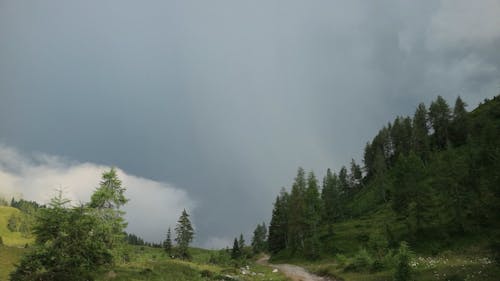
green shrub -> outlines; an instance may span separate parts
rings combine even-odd
[[[370,266],[370,271],[372,272],[376,272],[380,271],[385,268],[384,264],[382,260],[376,259],[375,261],[374,259]]]
[[[362,248],[356,254],[353,258],[350,264],[347,265],[344,270],[347,271],[354,271],[358,272],[363,271],[370,269],[370,267],[373,261],[372,257],[370,255],[366,249]]]
[[[401,241],[396,258],[396,269],[394,275],[394,281],[406,281],[410,280],[412,274],[411,269],[410,262],[413,254],[409,248],[408,244],[404,241],[402,243]]]
[[[336,254],[335,257],[335,259],[339,267],[344,267],[346,264],[348,260],[346,256],[342,254]]]

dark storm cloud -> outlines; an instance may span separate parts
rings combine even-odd
[[[487,97],[497,94],[500,87],[500,5],[498,1],[144,1],[25,2],[0,0],[0,126],[2,142],[24,151],[38,151],[77,160],[116,165],[133,174],[182,187],[196,202],[193,217],[198,229],[198,244],[220,243],[242,232],[248,233],[260,221],[268,219],[273,199],[281,186],[289,185],[298,166],[313,169],[321,175],[327,167],[337,169],[353,157],[360,161],[363,146],[381,126],[399,114],[411,114],[419,102],[429,102],[439,94],[452,102],[459,94],[472,106]]]

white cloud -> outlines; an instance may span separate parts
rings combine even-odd
[[[41,154],[27,156],[10,147],[0,145],[0,195],[8,199],[13,196],[36,201],[42,203],[47,203],[54,196],[56,189],[63,187],[65,197],[71,199],[74,203],[83,202],[88,202],[92,193],[98,185],[103,171],[110,167],[93,163],[75,163],[56,156]],[[128,174],[119,168],[118,175],[127,189],[126,195],[130,200],[124,208],[129,225],[127,231],[138,234],[148,241],[160,242],[164,237],[168,226],[174,227],[177,219],[184,208],[190,212],[195,206],[194,201],[190,199],[186,192],[167,183],[155,181]]]
[[[462,0],[442,0],[440,9],[433,16],[428,30],[427,45],[431,50],[454,47],[468,47],[481,46],[492,42],[500,38],[500,1],[496,0],[480,0],[476,1]]]

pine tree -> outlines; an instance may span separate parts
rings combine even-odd
[[[73,207],[69,206],[70,201],[62,196],[62,191],[59,191],[58,196],[51,199],[50,204],[44,208],[40,208],[37,217],[37,221],[33,231],[36,236],[32,251],[23,257],[16,269],[10,276],[12,281],[31,280],[91,280],[90,273],[102,266],[112,264],[114,256],[113,251],[117,245],[113,242],[117,235],[109,225],[111,219],[101,216],[103,213],[84,205]]]
[[[274,204],[271,221],[269,226],[268,247],[269,251],[273,254],[275,254],[287,248],[288,244],[288,235],[289,231],[288,226],[288,215],[289,199],[289,195],[283,187],[279,195],[278,195]]]
[[[253,253],[256,254],[263,252],[266,250],[266,241],[267,229],[264,222],[261,226],[259,223],[254,231],[252,241],[251,243],[252,247]]]
[[[291,191],[289,200],[288,217],[288,241],[292,254],[303,251],[306,226],[306,204],[305,200],[306,186],[305,171],[301,168],[299,168]]]
[[[349,179],[351,191],[351,193],[359,188],[361,184],[362,176],[362,172],[361,167],[357,164],[356,163],[354,159],[352,159],[350,165],[350,172]]]
[[[346,207],[346,203],[350,198],[351,194],[351,190],[349,182],[349,178],[346,167],[342,166],[339,172],[338,176],[339,198],[341,214],[340,213],[341,218],[344,218],[349,211]]]
[[[414,115],[413,120],[413,124],[412,129],[413,127],[412,138],[412,149],[422,160],[427,161],[429,158],[430,151],[429,136],[429,130],[427,118],[427,110],[424,103],[420,103],[417,108]]]
[[[306,219],[304,233],[304,252],[306,256],[313,259],[319,257],[319,247],[320,249],[319,233],[318,235],[322,211],[321,206],[321,202],[319,194],[317,180],[313,172],[310,172],[308,176],[307,183],[307,187],[305,195],[305,205],[306,209],[305,216]]]
[[[438,150],[442,150],[446,148],[448,144],[449,140],[450,120],[451,114],[450,109],[446,101],[439,95],[436,100],[430,104],[429,114],[429,120],[431,124],[434,131],[433,138],[433,143],[434,147]]]
[[[412,123],[411,118],[407,117],[403,118],[398,116],[395,120],[390,130],[391,142],[393,145],[393,158],[396,159],[401,155],[407,155],[411,149],[412,139]]]
[[[410,264],[412,253],[409,248],[407,243],[403,241],[400,245],[396,258],[397,258],[396,270],[394,274],[394,281],[409,281],[411,278],[412,273]]]
[[[345,166],[342,166],[339,172],[338,177],[339,185],[341,196],[345,197],[343,198],[348,198],[350,194],[350,190],[349,177],[347,170]]]
[[[430,221],[432,217],[431,213],[433,205],[433,191],[429,188],[428,175],[427,169],[421,159],[412,152],[407,157],[401,156],[394,168],[394,184],[392,206],[396,213],[408,219],[407,222],[412,234],[418,232]]]
[[[192,241],[194,237],[194,231],[190,221],[189,216],[185,209],[184,209],[178,221],[175,229],[176,235],[175,240],[177,244],[178,254],[182,259],[189,259],[190,255],[188,251],[188,246]]]
[[[241,233],[239,237],[238,244],[240,248],[241,249],[242,249],[246,246],[245,243],[244,237],[242,233]]]
[[[237,238],[234,238],[233,249],[232,247],[231,254],[231,258],[236,260],[240,258],[242,253]]]
[[[339,203],[340,205],[339,199],[338,180],[336,174],[332,173],[329,168],[323,180],[323,186],[321,194],[322,206],[323,213],[322,218],[323,223],[330,225],[336,221],[340,216]]]
[[[102,180],[99,187],[93,194],[91,198],[90,207],[100,209],[118,209],[129,201],[124,196],[125,189],[122,185],[121,181],[117,175],[116,170],[113,166],[110,171],[102,173]]]
[[[441,192],[440,200],[441,212],[441,217],[450,224],[449,228],[462,233],[467,229],[467,219],[472,212],[473,202],[476,197],[476,193],[471,187],[470,181],[471,179],[469,166],[465,157],[452,148],[439,154],[433,161],[431,171],[433,172],[432,185]]]
[[[92,195],[89,207],[95,212],[97,216],[104,220],[107,228],[107,231],[113,234],[108,241],[110,248],[115,248],[119,250],[124,239],[124,229],[126,228],[127,224],[124,218],[125,212],[120,209],[120,208],[129,201],[124,194],[126,188],[122,187],[122,183],[117,174],[116,170],[113,166],[109,171],[102,174],[102,179],[99,186]]]
[[[164,249],[169,256],[173,255],[172,254],[172,249],[173,247],[171,237],[171,228],[169,227],[167,232],[166,239],[164,242]]]
[[[450,135],[450,140],[455,146],[459,146],[465,144],[469,136],[470,130],[470,119],[465,108],[467,105],[459,96],[456,100],[453,112],[453,118],[451,122]]]

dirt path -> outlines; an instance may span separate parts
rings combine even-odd
[[[285,274],[289,278],[294,281],[333,281],[333,280],[322,277],[317,276],[308,272],[303,268],[295,265],[285,264],[268,264],[269,256],[265,256],[257,261],[257,263],[265,265],[277,269]]]

